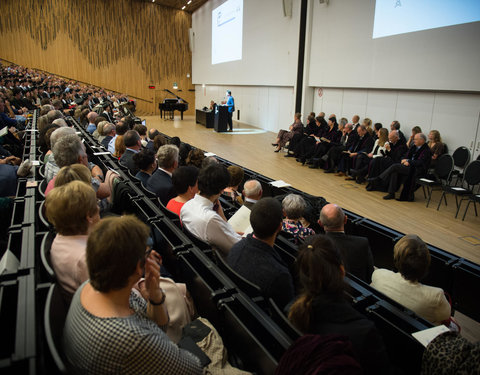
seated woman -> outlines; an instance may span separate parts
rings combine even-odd
[[[356,180],[357,183],[363,183],[368,172],[369,166],[372,160],[379,157],[384,157],[386,153],[385,143],[388,142],[388,130],[385,128],[380,128],[377,133],[378,137],[376,140],[370,153],[366,154],[360,154],[357,158],[355,162],[355,168],[350,171],[352,177],[346,178],[349,179]]]
[[[124,142],[123,135],[117,135],[117,136],[115,140],[115,151],[113,155],[115,157],[119,159],[120,159],[123,154],[125,153],[126,149],[125,143]]]
[[[154,250],[146,257],[147,241],[150,231],[148,227],[133,216],[108,217],[100,222],[90,235],[87,245],[86,256],[90,280],[79,287],[73,298],[66,320],[64,331],[64,344],[66,357],[73,373],[120,374],[202,374],[202,369],[197,358],[176,346],[164,332],[169,320],[168,312],[165,307],[165,295],[159,285],[160,273],[160,258]],[[145,271],[145,282],[139,282]],[[140,292],[132,289],[137,283]]]
[[[183,166],[178,168],[173,172],[172,177],[172,181],[174,188],[178,195],[170,200],[167,205],[166,208],[180,216],[180,211],[184,204],[188,201],[193,198],[198,191],[198,176],[199,172],[198,168],[191,166]]]
[[[413,143],[415,135],[421,133],[422,133],[422,131],[421,127],[417,126],[414,126],[411,131],[411,135],[408,140],[407,143],[407,147],[409,148],[415,143]]]
[[[242,194],[237,191],[239,186],[242,182],[244,177],[244,173],[243,169],[237,166],[232,166],[227,167],[230,177],[230,181],[228,186],[223,190],[222,196],[226,198],[230,201],[234,203],[238,203],[239,205],[243,204]]]
[[[449,320],[451,312],[451,307],[442,289],[421,284],[419,281],[427,274],[430,263],[430,255],[426,245],[417,235],[406,235],[395,244],[394,251],[394,260],[395,266],[399,271],[398,273],[385,269],[378,269],[373,272],[371,285],[376,289],[413,311],[418,315],[436,325],[440,324],[444,321]]]
[[[95,192],[89,183],[81,181],[73,181],[62,186],[54,188],[46,198],[45,206],[47,218],[53,225],[57,233],[51,247],[50,255],[53,268],[58,281],[66,292],[73,294],[76,290],[88,277],[88,273],[85,258],[85,252],[88,234],[99,220],[99,210]]]
[[[306,206],[306,202],[300,195],[294,194],[289,194],[284,198],[282,202],[282,206],[284,213],[285,217],[282,223],[282,231],[289,233],[293,236],[296,241],[303,239],[307,237],[315,234],[314,230],[303,225],[302,222],[303,217]]]
[[[148,149],[144,149],[134,155],[133,156],[133,160],[136,166],[140,169],[135,176],[139,180],[143,183],[144,186],[147,186],[148,179],[150,178],[152,174],[156,171],[157,167],[157,162],[156,157],[154,152]]]
[[[186,165],[188,166],[192,166],[196,167],[200,169],[202,167],[202,163],[205,158],[204,152],[200,149],[194,149],[189,152],[187,157],[186,160]]]
[[[352,343],[354,355],[363,368],[365,374],[390,374],[390,367],[388,357],[381,337],[372,322],[356,311],[346,299],[344,293],[346,286],[344,279],[345,270],[340,253],[332,240],[328,236],[316,235],[308,239],[306,243],[301,246],[297,258],[298,276],[302,290],[301,294],[291,307],[289,314],[289,319],[303,334],[317,334],[321,335],[336,334],[347,336]]]
[[[445,153],[446,153],[446,146],[442,141],[439,131],[435,130],[431,130],[428,135],[428,141],[429,139],[428,146],[429,146],[431,151],[432,157],[430,165],[430,168],[435,168],[436,163],[439,157]]]
[[[374,133],[374,129],[372,127],[372,120],[369,118],[364,118],[363,122],[362,123],[366,128],[368,132],[372,137]]]
[[[281,149],[283,147],[293,138],[294,134],[303,133],[303,125],[301,121],[301,113],[295,113],[294,118],[294,123],[290,126],[288,131],[286,130],[280,130],[277,136],[275,143],[271,144],[276,147],[275,152],[279,152]]]

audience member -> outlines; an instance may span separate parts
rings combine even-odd
[[[142,147],[146,147],[148,142],[147,141],[147,129],[145,125],[140,124],[136,124],[133,129],[135,132],[136,130],[141,139],[141,143]]]
[[[395,272],[385,269],[378,269],[373,272],[372,277],[372,286],[379,291],[411,310],[420,316],[436,325],[438,325],[445,321],[449,320],[451,313],[451,307],[442,289],[421,284],[419,281],[427,275],[431,258],[427,245],[417,235],[406,235],[395,244],[393,257],[395,265],[399,272]]]
[[[167,144],[166,138],[163,135],[159,134],[155,136],[153,143],[155,152],[157,152],[159,148]]]
[[[352,343],[355,356],[366,374],[390,374],[390,367],[388,357],[382,338],[376,329],[373,322],[355,310],[345,298],[344,293],[346,285],[344,280],[345,270],[340,254],[330,236],[317,235],[309,238],[307,242],[301,246],[297,258],[298,272],[302,293],[291,307],[289,314],[289,319],[302,333],[319,335],[338,334],[347,336]]]
[[[47,182],[50,182],[53,178],[58,172],[60,168],[58,166],[55,160],[54,149],[56,142],[61,138],[68,135],[75,135],[75,129],[67,127],[57,128],[51,135],[50,138],[50,143],[52,152],[49,157],[45,164],[45,178]]]
[[[82,181],[88,184],[92,183],[91,182],[91,173],[89,169],[85,165],[76,163],[65,167],[61,168],[57,175],[55,179],[55,187],[59,187],[67,184],[72,181]]]
[[[403,133],[400,129],[400,124],[398,121],[394,120],[391,124],[392,125],[390,127],[392,131],[395,130],[398,132],[399,138],[402,143],[406,143],[406,139]]]
[[[296,155],[297,161],[298,161],[303,163],[306,158],[310,156],[313,152],[316,144],[316,140],[321,138],[328,128],[328,125],[325,120],[322,116],[318,116],[315,120],[315,126],[313,127],[311,126],[302,133],[298,132],[293,136],[292,140],[297,138],[297,141],[289,147],[289,152],[286,154],[292,156],[291,151],[295,157]]]
[[[172,180],[173,186],[178,195],[170,200],[166,206],[167,209],[175,213],[179,216],[181,209],[186,202],[194,198],[194,197],[198,192],[198,176],[199,172],[198,168],[191,166],[181,166],[174,171],[172,175]]]
[[[230,181],[228,185],[224,190],[222,194],[225,197],[233,203],[238,203],[236,204],[243,205],[243,200],[241,195],[238,191],[239,185],[243,182],[244,174],[243,169],[237,166],[232,165],[227,168],[230,175]]]
[[[302,223],[302,221],[306,206],[306,203],[302,196],[295,194],[288,194],[282,201],[282,206],[285,217],[282,223],[282,231],[286,232],[291,234],[296,241],[305,239],[307,237],[316,234],[311,228],[305,227]]]
[[[408,148],[412,146],[413,144],[415,134],[422,133],[422,131],[421,127],[417,126],[414,126],[411,131],[411,136],[409,138],[407,142],[407,146]]]
[[[147,133],[148,135],[147,145],[145,147],[150,150],[154,152],[156,152],[158,149],[159,148],[155,149],[154,146],[154,140],[156,136],[160,135],[160,134],[158,130],[153,128],[150,128]]]
[[[320,158],[322,158],[329,150],[332,147],[340,142],[342,134],[338,129],[338,126],[335,115],[331,115],[328,122],[328,128],[324,132],[322,137],[317,140],[312,155],[305,155],[305,158],[311,157],[311,160],[306,162],[309,164],[312,164],[311,168],[315,168],[318,167]],[[306,160],[305,159],[301,161],[303,164]]]
[[[166,206],[171,199],[177,195],[173,186],[172,179],[172,173],[178,166],[178,147],[171,145],[164,145],[159,148],[156,155],[157,158],[158,168],[148,180],[146,187],[157,195],[164,206]]]
[[[292,277],[286,265],[273,247],[278,234],[282,229],[282,220],[283,216],[281,204],[275,198],[264,198],[255,204],[251,210],[250,221],[254,234],[250,234],[245,238],[233,245],[227,257],[227,262],[235,271],[248,280],[261,288],[262,292],[266,298],[272,298],[282,310],[294,297],[294,287]]]
[[[252,209],[254,205],[255,204],[262,198],[262,194],[263,194],[261,183],[257,180],[247,180],[244,184],[243,195],[244,193],[245,199],[243,205],[245,205],[247,208]]]
[[[446,153],[446,146],[442,141],[440,134],[438,130],[431,130],[428,135],[428,145],[430,149],[431,153],[431,159],[430,168],[434,168],[439,157],[445,153]]]
[[[174,344],[165,333],[169,319],[165,303],[165,295],[160,287],[160,258],[154,250],[146,257],[147,240],[150,231],[148,227],[133,216],[110,217],[101,221],[90,235],[87,243],[86,258],[90,280],[80,286],[73,298],[66,320],[64,331],[64,340],[65,354],[70,368],[76,373],[108,374],[112,372],[138,374],[156,373],[175,374],[203,374],[202,369],[197,358]],[[146,281],[138,283],[144,271]],[[138,284],[139,292],[133,289]]]
[[[349,235],[345,234],[344,226],[347,222],[347,217],[341,208],[334,204],[327,204],[322,209],[320,215],[319,223],[325,231],[326,235],[332,239],[342,255],[343,263],[347,272],[368,283],[371,283],[371,276],[374,269],[373,260],[373,256],[369,244],[368,239],[364,237]]]
[[[95,112],[89,112],[87,116],[88,124],[86,130],[92,135],[97,128],[97,124],[96,126],[95,121],[98,116],[99,115]]]
[[[372,148],[374,143],[373,138],[368,131],[366,126],[363,124],[357,128],[358,137],[355,142],[347,151],[343,153],[343,156],[338,166],[338,172],[334,175],[339,176],[345,176],[349,173],[351,165],[355,165],[356,158],[361,154],[366,152],[370,152]]]
[[[154,152],[148,149],[144,149],[134,155],[133,156],[133,160],[136,166],[140,170],[136,173],[135,177],[140,180],[145,187],[147,186],[148,180],[157,168],[157,163],[156,156]]]
[[[343,153],[350,149],[357,141],[358,136],[358,132],[353,130],[353,124],[347,124],[344,128],[340,140],[339,144],[332,146],[323,159],[326,163],[326,168],[325,173],[334,173],[337,166],[340,163]]]
[[[219,198],[223,191],[227,186],[230,180],[230,176],[227,169],[223,166],[219,164],[212,164],[200,170],[198,182],[199,193],[195,197],[184,204],[179,215],[184,226],[195,236],[215,247],[225,256],[227,255],[233,245],[241,239],[241,236],[235,232],[226,219]]]
[[[122,156],[120,157],[119,162],[122,165],[128,168],[128,169],[132,175],[136,175],[139,171],[139,169],[136,165],[132,157],[139,152],[142,148],[140,135],[134,130],[128,130],[123,137],[123,139],[126,149]]]
[[[109,142],[115,137],[116,133],[116,129],[115,125],[110,123],[106,123],[103,127],[102,131],[104,135],[102,140],[100,142],[102,146],[106,149],[108,149]]]
[[[129,129],[130,131],[128,123],[124,121],[119,121],[116,125],[116,134],[110,141],[108,145],[108,151],[113,155],[118,155],[120,154],[120,150],[116,151],[116,144],[117,146],[116,140],[119,136],[123,136]],[[121,147],[123,143],[124,142],[118,142],[118,145]],[[116,156],[119,157],[121,156]]]
[[[202,163],[205,158],[204,152],[200,149],[197,148],[190,151],[186,159],[186,165],[189,166],[194,166],[200,169],[202,167]]]
[[[114,141],[114,146],[115,150],[113,154],[114,157],[118,159],[120,159],[125,152],[126,151],[126,147],[124,141],[124,136],[122,135],[116,134],[116,135],[111,141],[115,140]]]
[[[371,136],[373,137],[374,133],[374,129],[372,127],[372,120],[369,118],[364,118],[363,122],[361,123],[363,124],[370,135]]]
[[[72,295],[82,283],[88,279],[88,273],[85,258],[85,252],[88,234],[99,220],[99,210],[95,193],[90,185],[82,181],[73,181],[53,189],[46,198],[45,205],[47,218],[53,225],[57,233],[51,247],[50,255],[53,268],[57,279],[64,290]]]
[[[293,137],[295,133],[303,133],[303,125],[301,121],[301,113],[295,113],[294,117],[294,121],[292,125],[290,125],[289,130],[280,130],[277,136],[275,143],[271,145],[276,146],[275,152],[279,152],[281,148],[285,146]]]

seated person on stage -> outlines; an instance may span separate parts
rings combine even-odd
[[[275,143],[271,144],[276,147],[275,152],[279,152],[283,146],[284,148],[288,142],[293,138],[294,134],[303,134],[303,125],[301,121],[301,113],[295,113],[294,117],[294,121],[292,125],[290,125],[289,130],[280,130],[277,136]]]
[[[234,245],[228,254],[227,261],[231,268],[248,280],[261,288],[263,294],[268,298],[272,298],[281,310],[294,298],[294,287],[292,277],[286,265],[273,247],[277,236],[282,228],[282,208],[280,203],[275,198],[264,198],[253,206],[250,216],[250,222],[253,229],[253,234],[250,234]]]
[[[285,217],[282,223],[282,231],[288,233],[292,235],[296,241],[305,239],[307,237],[316,234],[311,228],[305,227],[302,223],[303,215],[305,211],[306,207],[306,203],[302,196],[295,194],[289,194],[282,200],[282,206]]]
[[[186,202],[194,198],[198,191],[198,176],[199,172],[198,168],[191,166],[183,166],[178,168],[173,172],[172,177],[172,181],[174,188],[178,195],[170,200],[167,205],[166,208],[180,216],[181,209]]]
[[[147,186],[148,180],[157,168],[157,162],[156,157],[154,152],[146,148],[133,155],[133,160],[136,166],[140,170],[136,173],[135,177],[140,180],[145,187]]]
[[[230,175],[230,181],[227,187],[223,190],[222,197],[223,197],[235,204],[235,203],[241,205],[243,204],[242,194],[238,192],[238,188],[242,181],[244,177],[244,173],[243,169],[237,166],[232,165],[227,168]]]
[[[223,191],[227,186],[230,180],[230,176],[227,170],[224,166],[217,163],[213,163],[200,170],[198,178],[198,185],[199,193],[195,197],[184,204],[180,212],[180,218],[183,224],[193,235],[215,247],[226,257],[233,245],[241,240],[241,236],[237,233],[233,229],[226,219],[219,198]]]
[[[426,137],[423,133],[415,134],[414,144],[409,150],[400,163],[392,165],[377,177],[367,180],[373,182],[380,180],[388,186],[388,194],[382,198],[388,200],[395,199],[395,193],[403,181],[403,189],[399,199],[403,201],[414,201],[415,182],[416,178],[426,174],[431,160],[431,152],[426,141]]]
[[[257,203],[262,197],[263,192],[262,189],[261,183],[257,180],[249,180],[244,183],[243,195],[245,197],[243,205],[250,209],[252,209],[255,203]]]
[[[334,173],[337,166],[342,158],[343,152],[351,148],[355,143],[358,137],[358,133],[353,130],[353,124],[348,123],[350,124],[346,124],[342,132],[342,135],[338,144],[332,146],[327,153],[323,158],[326,162],[325,169],[326,167],[325,173]]]
[[[395,267],[400,272],[395,272],[385,269],[378,269],[373,272],[371,285],[376,289],[414,312],[418,315],[436,325],[438,325],[445,321],[449,320],[451,313],[451,307],[442,289],[421,284],[419,281],[427,275],[431,260],[429,251],[426,244],[416,235],[406,235],[395,244],[394,251],[394,259]]]
[[[392,165],[396,163],[400,163],[401,159],[408,150],[405,144],[401,142],[399,138],[398,131],[394,130],[389,132],[388,138],[388,142],[384,143],[385,151],[385,156],[372,159],[369,166],[368,176],[370,180],[373,178],[378,176]],[[373,182],[369,182],[366,187],[367,192],[372,190],[381,189],[382,187],[378,180]]]
[[[384,157],[386,156],[386,149],[385,144],[388,143],[388,130],[385,128],[380,128],[377,133],[378,135],[372,148],[371,152],[367,153],[363,153],[358,156],[355,163],[355,168],[349,172],[352,177],[348,178],[354,180],[359,184],[364,182],[369,169],[370,165],[375,158]]]
[[[123,137],[123,139],[126,149],[122,156],[120,157],[119,162],[123,166],[127,167],[131,174],[135,176],[139,170],[134,161],[133,156],[139,152],[142,148],[140,135],[134,130],[128,130]]]
[[[53,150],[53,154],[50,156],[49,161],[54,155],[56,165],[60,168],[74,164],[82,164],[89,168],[91,172],[91,185],[95,191],[98,199],[101,199],[109,197],[111,193],[111,189],[109,185],[104,182],[104,178],[103,171],[96,165],[88,162],[88,158],[84,145],[76,134],[70,134],[62,137],[56,141]],[[55,186],[56,176],[53,177],[48,184],[44,195],[47,195]]]
[[[318,116],[315,120],[315,127],[308,129],[308,133],[304,132],[301,136],[301,138],[293,148],[289,147],[289,151],[293,152],[294,156],[296,156],[296,160],[303,163],[303,162],[313,151],[315,147],[316,143],[316,138],[321,138],[328,128],[328,125],[322,116]]]
[[[358,137],[355,142],[348,150],[344,152],[342,157],[338,166],[338,172],[334,175],[339,176],[346,176],[349,172],[351,166],[355,164],[356,159],[361,153],[368,152],[372,149],[374,143],[373,138],[368,131],[365,125],[363,124],[357,127],[357,131]]]
[[[422,131],[421,127],[417,126],[414,126],[411,131],[411,135],[408,140],[406,144],[408,148],[412,146],[413,144],[415,134],[422,133]]]
[[[368,118],[364,118],[364,119],[362,123],[365,127],[366,128],[368,133],[373,137],[374,135],[374,129],[372,127],[372,120]]]
[[[339,129],[337,122],[335,117],[330,117],[328,123],[328,129],[324,133],[322,137],[317,141],[312,155],[310,155],[312,159],[305,161],[309,164],[311,164],[311,168],[319,168],[320,159],[325,155],[326,155],[330,148],[334,146],[339,144],[342,134],[342,129]]]
[[[327,204],[322,209],[320,215],[319,224],[324,228],[326,235],[333,240],[340,252],[347,272],[359,278],[367,283],[371,283],[371,276],[374,269],[373,258],[369,244],[368,239],[364,237],[354,236],[345,234],[344,226],[347,221],[347,217],[341,208],[334,204]]]
[[[347,285],[344,280],[345,268],[340,254],[330,236],[317,235],[309,238],[306,243],[301,246],[297,258],[297,266],[302,293],[290,308],[289,319],[302,333],[318,335],[337,334],[347,336],[351,341],[355,358],[361,365],[365,374],[390,374],[390,367],[387,353],[382,339],[373,322],[357,311],[345,297],[344,292]]]
[[[316,122],[315,117],[310,114],[307,119],[307,124],[305,128],[303,133],[298,133],[294,134],[288,145],[288,151],[285,157],[293,157],[296,149],[300,143],[303,139],[306,136],[314,133],[316,129]]]
[[[178,147],[173,145],[164,145],[159,148],[156,155],[157,158],[158,168],[149,179],[146,187],[157,195],[164,206],[166,206],[170,200],[177,195],[173,186],[172,179],[172,173],[178,166]]]
[[[147,241],[150,231],[148,227],[133,216],[123,216],[106,218],[100,222],[90,235],[86,250],[89,280],[80,286],[72,300],[66,320],[63,334],[65,355],[72,373],[85,374],[89,373],[102,374],[203,374],[199,359],[174,344],[165,333],[169,321],[169,317],[165,302],[166,297],[160,286],[160,270],[161,260],[156,252],[152,251],[146,256]],[[145,272],[145,281],[139,282]]]
[[[379,136],[379,132],[383,127],[382,123],[375,123],[373,128],[374,132],[373,136],[375,140],[377,140]],[[388,129],[387,131],[387,137],[388,135]]]
[[[439,131],[435,130],[431,130],[428,135],[428,146],[430,147],[432,158],[430,166],[430,168],[434,168],[439,157],[442,155],[446,153],[446,146],[442,141]]]
[[[217,105],[214,100],[211,100],[210,102],[209,109],[210,111],[214,111]]]
[[[399,138],[402,143],[406,143],[406,139],[403,133],[400,129],[400,125],[399,121],[394,120],[391,124],[390,128],[392,131],[395,130],[398,132]]]
[[[46,198],[45,205],[47,218],[53,225],[57,233],[51,247],[50,256],[52,265],[57,279],[64,290],[72,295],[82,283],[88,279],[88,273],[85,258],[85,252],[88,235],[99,220],[99,209],[93,188],[83,181],[72,181],[64,185],[53,189]]]

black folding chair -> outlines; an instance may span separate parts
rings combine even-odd
[[[433,173],[435,179],[430,179],[426,177],[417,178],[416,183],[422,187],[424,195],[427,199],[426,207],[428,207],[431,199],[432,194],[434,190],[442,190],[442,187],[446,185],[450,179],[450,177],[454,167],[454,160],[452,156],[448,154],[442,154],[438,160]],[[425,193],[425,187],[427,188],[428,194],[428,199]],[[447,203],[445,197],[445,205]]]
[[[461,185],[466,185],[466,187],[460,186],[456,186],[448,185],[444,186],[442,195],[440,201],[438,205],[437,210],[439,210],[442,200],[445,196],[447,192],[455,195],[456,203],[457,208],[455,218],[457,218],[460,208],[462,201],[470,199],[470,196],[474,194],[475,187],[480,183],[480,161],[476,160],[469,164],[465,170],[464,177]],[[460,202],[458,199],[459,195],[461,197]]]
[[[454,166],[459,169],[454,169],[452,173],[452,178],[454,177],[456,178],[455,185],[462,179],[464,175],[463,173],[465,168],[468,164],[471,158],[471,154],[469,149],[463,146],[457,148],[454,152],[452,156],[454,160]]]

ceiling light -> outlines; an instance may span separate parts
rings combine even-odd
[[[189,0],[187,3],[187,5],[191,4],[192,0]]]
[[[184,10],[186,7],[187,6],[184,6],[180,9]]]

